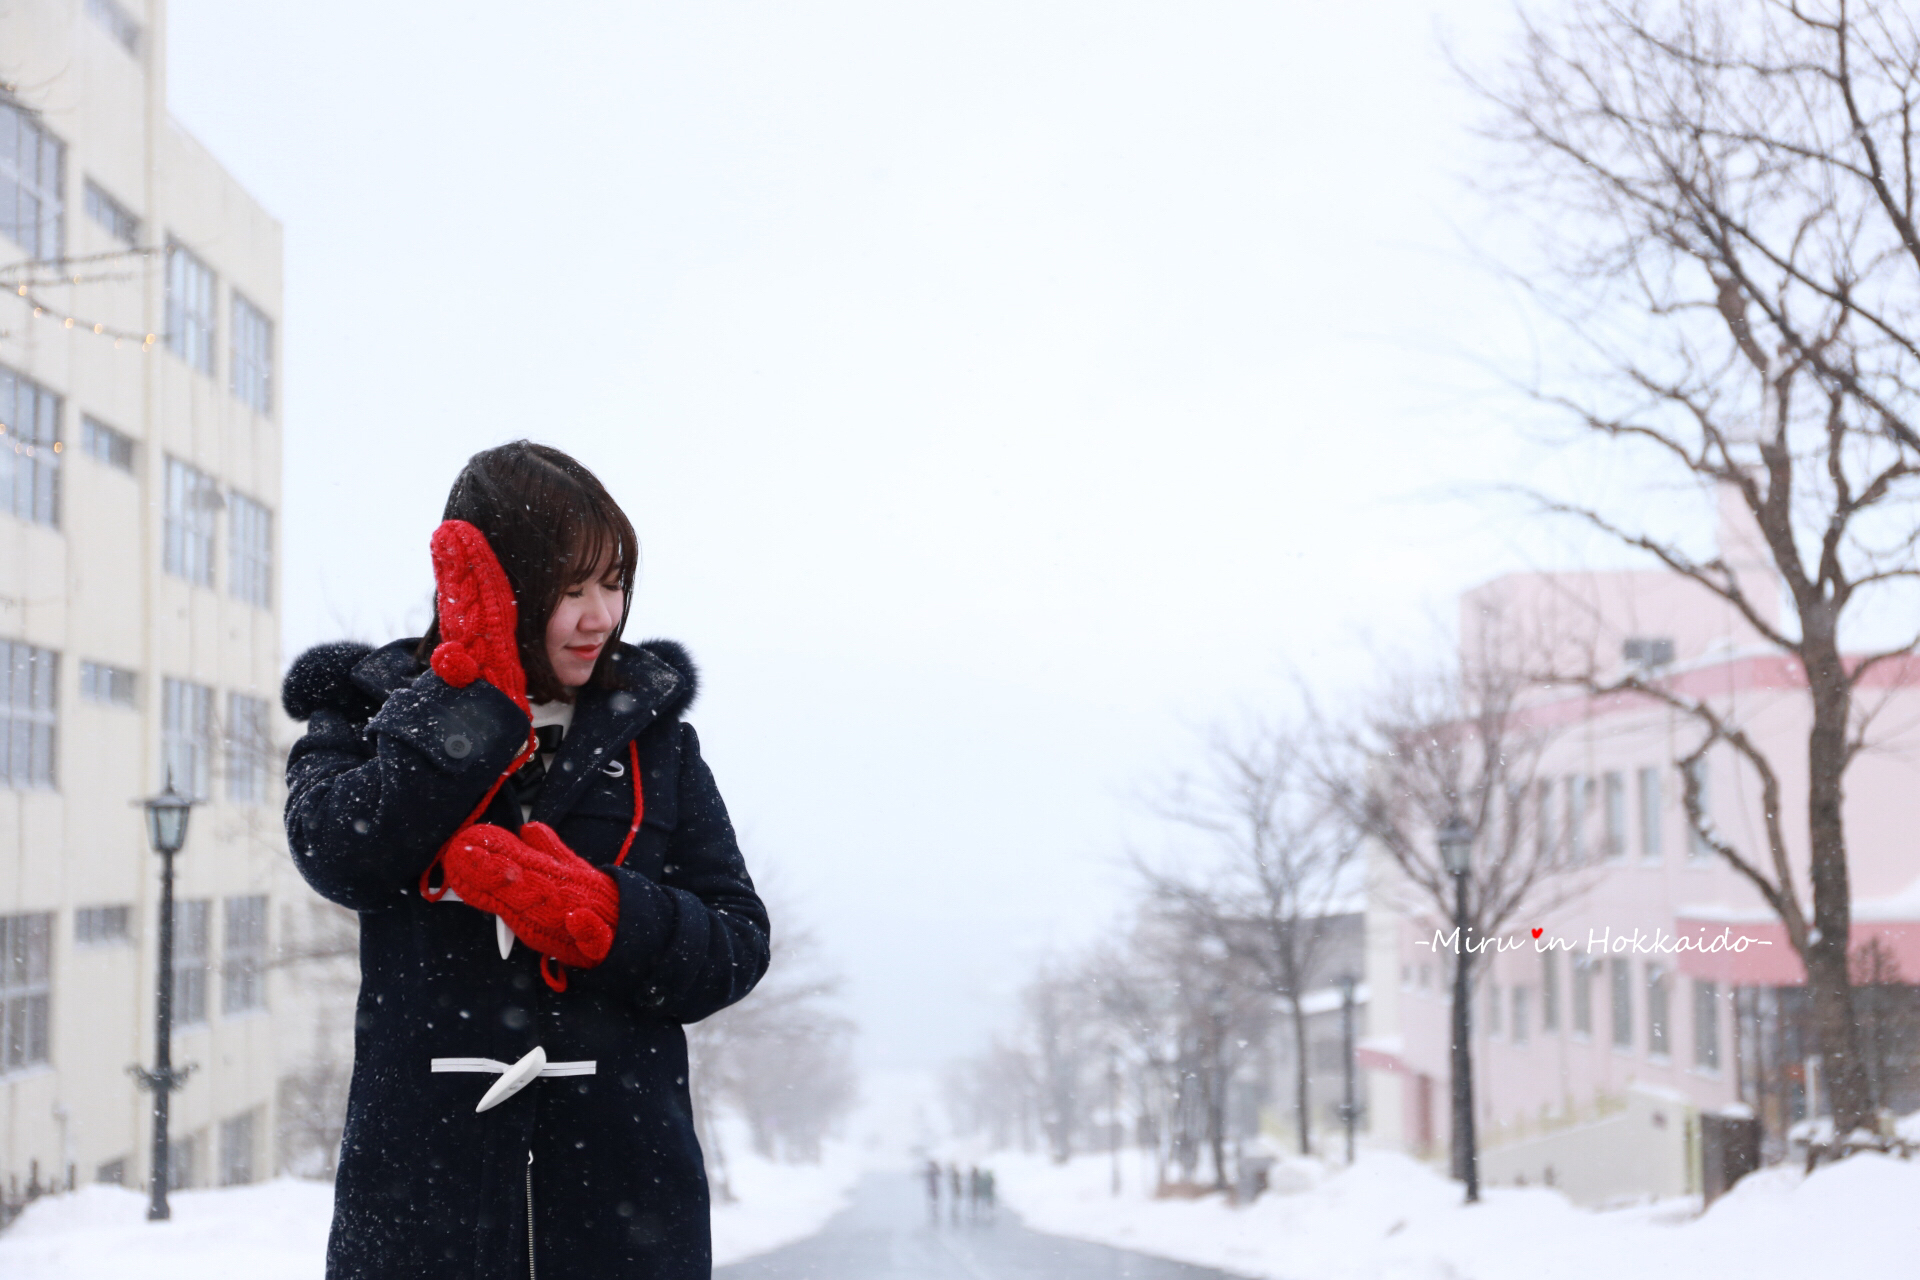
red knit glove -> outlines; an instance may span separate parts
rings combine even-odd
[[[431,655],[431,666],[450,686],[464,687],[482,678],[509,696],[525,712],[530,712],[517,643],[517,609],[511,585],[482,532],[467,521],[449,520],[438,526],[431,537],[431,552],[437,591],[438,620],[442,639]]]
[[[548,825],[538,822],[525,824],[517,835],[493,824],[477,824],[457,832],[444,853],[445,879],[464,902],[504,918],[515,935],[538,952],[575,968],[592,968],[604,960],[611,946],[619,911],[619,890],[613,878],[571,851]]]

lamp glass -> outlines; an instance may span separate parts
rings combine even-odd
[[[1437,841],[1443,864],[1448,872],[1455,875],[1464,874],[1470,867],[1470,853],[1473,833],[1471,828],[1461,816],[1454,814],[1449,817],[1438,832]]]
[[[190,811],[190,802],[169,789],[165,794],[146,801],[146,807],[150,840],[155,851],[169,854],[178,852],[184,845]]]

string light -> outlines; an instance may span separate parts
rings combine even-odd
[[[148,258],[160,252],[154,246],[127,249],[69,258],[24,261],[0,266],[0,285],[13,284],[15,294],[31,305],[33,318],[48,316],[59,321],[65,330],[85,329],[95,336],[111,338],[116,350],[123,340],[138,341],[143,353],[151,349],[158,335],[117,329],[104,323],[81,317],[54,306],[34,292],[35,287],[80,285],[84,283],[130,279],[126,273],[83,275],[70,271],[75,264],[103,263],[134,258]],[[18,281],[5,279],[20,272],[32,273],[51,271],[60,271],[60,278]],[[12,331],[0,329],[0,338],[12,338]]]

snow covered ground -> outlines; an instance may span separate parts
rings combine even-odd
[[[332,1201],[331,1184],[286,1178],[254,1186],[173,1193],[171,1222],[148,1224],[145,1193],[99,1185],[38,1201],[0,1237],[0,1276],[7,1280],[194,1280],[231,1276],[267,1277],[273,1280],[321,1280]],[[713,1228],[716,1263],[736,1261],[815,1233],[844,1203],[865,1162],[849,1143],[831,1145],[820,1165],[781,1165],[752,1156],[743,1141],[729,1159],[734,1202],[715,1206]]]
[[[992,1156],[1003,1200],[1035,1230],[1101,1242],[1247,1275],[1302,1280],[1620,1280],[1732,1276],[1756,1280],[1835,1276],[1872,1280],[1920,1275],[1920,1162],[1863,1154],[1807,1177],[1781,1167],[1751,1175],[1702,1215],[1696,1197],[1598,1213],[1578,1208],[1548,1189],[1489,1189],[1478,1207],[1461,1206],[1459,1187],[1417,1162],[1393,1153],[1366,1153],[1350,1171],[1293,1161],[1276,1169],[1277,1184],[1296,1188],[1235,1210],[1216,1196],[1195,1200],[1153,1200],[1138,1163],[1122,1161],[1123,1194],[1110,1194],[1110,1167],[1106,1157],[1082,1157],[1061,1168],[1039,1157]]]

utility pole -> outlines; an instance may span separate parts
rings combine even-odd
[[[1355,1161],[1356,1128],[1359,1111],[1356,1099],[1355,985],[1354,975],[1348,974],[1339,979],[1342,998],[1342,1030],[1343,1098],[1341,1116],[1345,1129],[1346,1162],[1350,1167]]]

